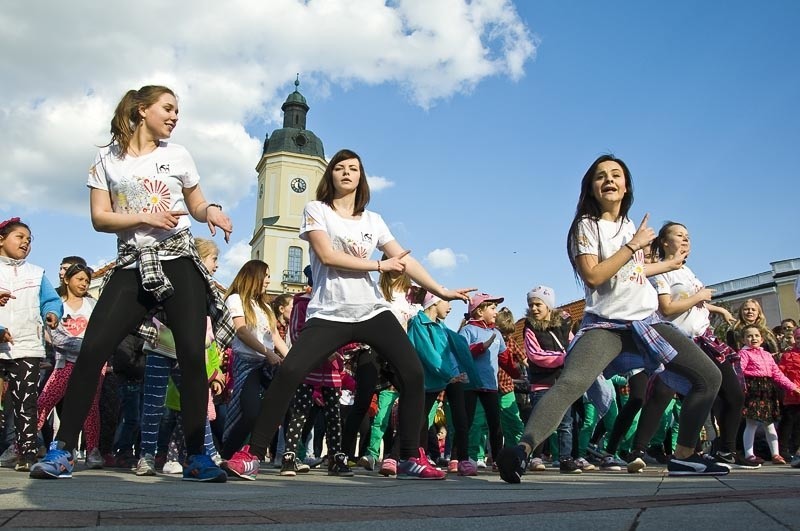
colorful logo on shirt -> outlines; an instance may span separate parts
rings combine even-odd
[[[168,186],[161,180],[148,177],[135,177],[120,180],[117,191],[117,201],[120,209],[127,213],[149,213],[167,211],[172,208],[171,195]]]
[[[69,315],[62,319],[62,325],[64,330],[73,337],[81,337],[84,333],[88,324],[88,319],[84,316],[73,317]]]

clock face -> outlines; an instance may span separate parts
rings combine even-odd
[[[297,193],[301,193],[305,191],[307,186],[304,179],[298,177],[291,180],[290,186],[293,191]]]

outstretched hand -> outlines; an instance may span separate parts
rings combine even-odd
[[[232,222],[229,217],[218,208],[212,205],[212,208],[208,208],[206,213],[207,223],[212,237],[216,235],[216,227],[220,228],[224,233],[224,238],[227,244],[229,243],[231,234],[233,230]]]
[[[469,303],[470,299],[469,293],[477,290],[477,288],[463,288],[454,290],[448,289],[443,289],[441,293],[437,295],[442,299],[449,301],[456,300],[460,300]]]
[[[649,214],[648,212],[643,218],[635,234],[629,243],[637,250],[642,249],[649,245],[656,237],[656,233],[652,228],[648,226]]]

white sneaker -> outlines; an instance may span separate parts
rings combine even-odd
[[[175,461],[169,461],[164,464],[163,469],[163,474],[183,474],[183,466],[179,462]]]
[[[476,465],[478,469],[486,469],[487,467],[487,465],[484,459],[480,459],[476,461]]]
[[[546,467],[543,461],[540,457],[536,457],[531,459],[527,469],[530,471],[545,471]]]

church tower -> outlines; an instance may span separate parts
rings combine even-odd
[[[309,263],[308,244],[298,237],[304,207],[307,202],[314,199],[317,187],[327,165],[321,140],[312,132],[306,128],[306,119],[309,108],[305,98],[299,91],[299,75],[295,82],[295,91],[288,96],[282,107],[284,114],[283,127],[265,138],[261,159],[256,167],[258,173],[257,204],[253,236],[250,242],[251,258],[262,260],[269,265],[272,278],[269,290],[272,294],[302,291],[307,283],[302,269]]]

